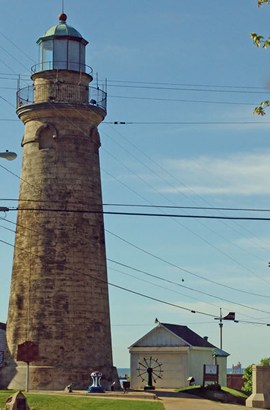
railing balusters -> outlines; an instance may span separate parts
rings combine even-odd
[[[17,108],[23,105],[27,105],[35,103],[49,102],[54,103],[70,103],[87,104],[98,107],[106,111],[107,106],[107,94],[101,89],[90,86],[71,84],[62,84],[60,85],[52,82],[49,88],[47,84],[31,85],[17,91]]]

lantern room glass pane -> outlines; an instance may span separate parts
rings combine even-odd
[[[42,43],[41,46],[41,69],[43,70],[47,70],[52,68],[53,54],[53,42],[52,40],[48,40],[48,41]]]
[[[80,57],[81,71],[85,72],[85,45],[81,43],[80,44]]]
[[[68,59],[69,63],[68,65],[68,69],[76,71],[80,71],[80,43],[76,41],[69,41],[68,48]]]
[[[54,63],[53,68],[56,69],[67,69],[68,54],[67,53],[68,41],[63,39],[59,40],[54,39],[54,57],[53,59]]]

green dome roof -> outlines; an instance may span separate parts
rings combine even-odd
[[[87,42],[76,29],[66,23],[67,16],[65,14],[61,14],[59,17],[59,23],[55,25],[48,29],[44,36],[40,37],[37,42],[38,44],[42,41],[57,37],[65,36],[66,37],[71,37],[75,39],[77,39],[77,41],[81,41],[85,42],[86,45],[88,43]]]
[[[58,24],[52,27],[45,33],[44,37],[55,36],[70,36],[75,37],[82,38],[81,34],[74,28],[73,27],[68,25],[64,22],[59,22]]]

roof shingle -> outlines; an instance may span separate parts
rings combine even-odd
[[[215,348],[215,346],[213,345],[204,338],[200,336],[194,332],[186,326],[171,324],[164,323],[160,323],[160,326],[161,325],[188,343],[189,345],[199,347]]]

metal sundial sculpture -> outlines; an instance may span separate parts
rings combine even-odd
[[[144,390],[154,390],[153,382],[156,383],[158,379],[162,379],[162,375],[163,371],[161,367],[162,367],[162,365],[158,360],[151,357],[149,358],[145,358],[144,357],[143,362],[139,362],[138,365],[137,371],[138,373],[138,377],[140,377],[142,381],[145,381],[147,377],[147,384],[148,385],[144,386]]]

